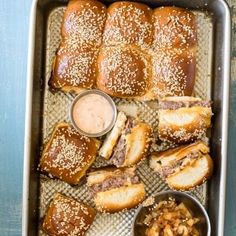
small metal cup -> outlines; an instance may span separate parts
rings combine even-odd
[[[200,220],[195,226],[196,228],[199,232],[201,236],[210,236],[211,234],[211,227],[209,217],[205,209],[198,200],[197,200],[193,197],[183,192],[170,191],[166,191],[158,194],[154,196],[154,203],[150,206],[142,206],[144,205],[139,206],[134,216],[133,222],[132,225],[132,235],[135,236],[145,236],[145,232],[147,228],[147,226],[143,224],[145,218],[151,211],[152,205],[164,200],[169,200],[167,199],[171,198],[175,199],[177,203],[179,203],[183,202],[184,204],[188,209],[192,215],[194,217],[199,219]]]
[[[79,133],[85,136],[90,137],[99,137],[104,135],[110,131],[113,127],[116,121],[117,115],[117,111],[116,106],[112,98],[105,93],[99,90],[95,90],[89,90],[82,92],[77,96],[76,96],[71,105],[70,110],[70,119],[73,126]],[[113,109],[113,117],[112,121],[108,127],[106,129],[99,133],[88,133],[79,128],[76,124],[73,118],[73,110],[74,106],[78,100],[87,95],[89,95],[90,94],[97,94],[103,96],[111,105]]]

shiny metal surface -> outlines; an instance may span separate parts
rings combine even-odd
[[[198,1],[186,1],[182,0],[170,1],[161,0],[157,2],[145,0],[143,1],[153,7],[164,5],[174,5],[190,8],[194,10],[206,10],[213,14],[212,18],[213,22],[214,38],[212,74],[211,93],[212,100],[214,101],[213,110],[215,114],[213,122],[212,135],[210,144],[215,163],[215,171],[213,177],[207,186],[208,192],[206,201],[206,205],[212,225],[212,235],[223,236],[224,222],[225,188],[226,174],[227,142],[228,104],[229,66],[230,30],[230,21],[229,10],[225,2],[220,0]],[[48,68],[45,64],[48,44],[45,41],[49,16],[53,10],[66,4],[66,1],[46,0],[35,0],[32,8],[29,52],[28,73],[26,124],[24,174],[23,207],[23,226],[22,235],[36,235],[39,229],[40,216],[38,207],[40,203],[38,198],[40,191],[40,175],[37,170],[38,166],[38,159],[40,155],[40,149],[46,134],[42,115],[45,110],[45,104],[43,103],[45,96],[44,88],[46,87],[45,72]],[[118,227],[104,232],[104,235],[114,235],[112,232],[118,233]],[[52,186],[54,186],[56,191],[61,189],[61,184],[54,182]],[[102,226],[109,223],[109,216],[102,219]],[[124,215],[131,223],[134,210],[130,214]],[[150,170],[143,168],[140,174],[145,178],[146,172]],[[161,186],[154,190],[158,192],[166,188]],[[113,219],[120,219],[119,214]],[[68,101],[72,100],[69,97]]]
[[[170,199],[175,199],[177,204],[184,203],[184,204],[190,212],[193,217],[199,219],[199,223],[196,224],[196,227],[200,234],[200,236],[211,236],[211,226],[209,218],[207,213],[205,209],[200,202],[193,197],[183,192],[171,191],[165,191],[153,196],[154,200],[153,204],[148,206],[139,206],[134,216],[134,218],[132,226],[132,235],[135,236],[145,236],[145,230],[147,229],[143,223],[144,220],[147,215],[150,214],[152,206],[160,202],[160,201],[164,201]]]

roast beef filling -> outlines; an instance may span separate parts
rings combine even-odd
[[[125,128],[116,145],[113,150],[113,153],[110,159],[109,163],[119,167],[120,165],[121,167],[125,160],[126,148],[126,143],[125,136],[130,133],[131,133],[132,128],[136,125],[135,119],[128,117],[127,121],[126,122]]]
[[[174,110],[185,107],[192,107],[197,106],[206,107],[210,108],[211,106],[211,101],[189,101],[184,102],[178,101],[179,102],[171,101],[160,101],[159,104],[159,108],[162,109]]]
[[[158,172],[160,176],[164,179],[166,178],[177,171],[179,169],[181,169],[181,167],[185,166],[186,161],[189,160],[197,159],[200,155],[198,152],[193,152],[195,153],[191,153],[184,158],[180,160],[173,162],[171,165],[162,167],[159,172]]]
[[[138,184],[139,182],[139,177],[135,175],[132,176],[125,173],[123,175],[117,176],[112,177],[107,179],[100,183],[95,184],[90,187],[91,191],[91,192],[94,196],[96,193],[106,191],[114,188],[118,188],[124,186],[125,186],[125,184],[129,182],[131,184]]]

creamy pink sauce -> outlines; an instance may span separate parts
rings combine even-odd
[[[89,94],[80,98],[74,105],[72,113],[74,121],[78,128],[82,130],[87,133],[94,134],[99,133],[105,130],[111,123],[113,119],[113,114],[114,112],[112,106],[107,99],[102,96],[98,94]]]

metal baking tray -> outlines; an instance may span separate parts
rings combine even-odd
[[[54,193],[58,191],[74,197],[88,203],[93,204],[87,196],[86,186],[73,188],[59,180],[50,180],[43,177],[37,169],[42,145],[48,137],[54,124],[59,121],[68,120],[68,106],[73,98],[70,94],[66,95],[60,92],[53,96],[49,91],[47,83],[51,69],[51,62],[60,41],[60,28],[62,17],[67,1],[59,0],[34,0],[32,5],[30,21],[28,67],[25,132],[24,178],[23,191],[22,228],[22,235],[44,235],[40,230],[40,219],[44,213],[47,205]],[[212,226],[212,235],[219,236],[224,234],[225,187],[226,179],[228,116],[228,104],[230,61],[230,29],[231,29],[229,8],[223,0],[198,0],[194,1],[180,0],[140,0],[153,8],[158,6],[173,5],[183,7],[193,10],[197,14],[200,45],[197,54],[197,74],[195,92],[198,96],[212,99],[214,116],[210,142],[211,154],[214,159],[215,167],[213,176],[210,181],[190,193],[200,200],[207,210],[209,214]],[[131,210],[126,213],[119,213],[111,215],[99,214],[87,235],[111,236],[115,235],[126,236],[130,235],[130,227],[135,210]],[[116,99],[115,101],[119,109],[136,112],[143,120],[155,126],[153,119],[156,115],[155,107],[151,104],[147,105],[143,103]],[[144,176],[150,171],[144,162],[138,170],[140,177],[147,185],[147,193],[151,194],[168,189],[161,181],[155,182],[158,177],[154,175],[149,179]],[[111,1],[101,1],[108,5]]]

